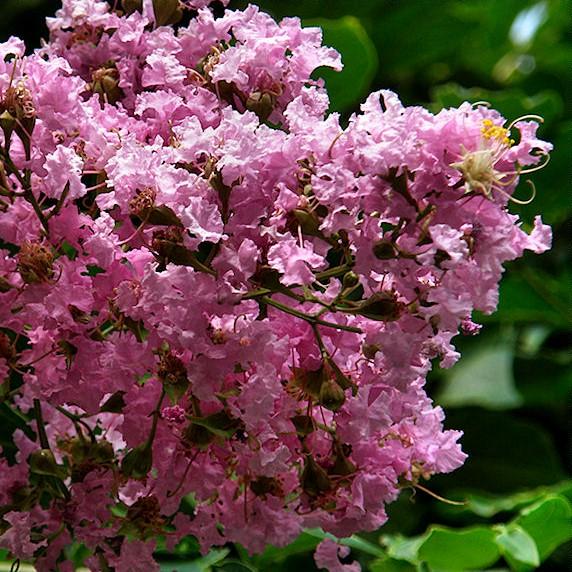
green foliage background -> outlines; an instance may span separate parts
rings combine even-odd
[[[427,486],[441,497],[467,500],[465,507],[450,506],[418,491],[416,495],[407,492],[389,509],[390,521],[381,531],[345,540],[365,569],[374,572],[420,570],[448,571],[473,569],[566,571],[571,551],[572,452],[571,447],[572,373],[572,4],[564,0],[261,0],[257,2],[276,17],[300,16],[306,24],[323,26],[325,42],[342,52],[346,68],[340,75],[323,71],[332,97],[332,108],[347,118],[369,91],[383,87],[396,90],[406,104],[424,104],[434,111],[468,101],[488,101],[510,120],[529,112],[546,118],[540,134],[556,145],[549,166],[533,176],[539,194],[532,205],[515,208],[527,226],[537,212],[554,227],[553,251],[540,257],[532,255],[510,265],[501,290],[500,310],[492,317],[477,317],[486,326],[478,339],[456,339],[464,358],[452,370],[432,372],[428,392],[447,409],[447,426],[464,430],[463,446],[470,456],[465,466],[455,473],[432,479]],[[311,551],[324,533],[315,530],[306,533],[286,549],[269,548],[261,557],[249,558],[240,547],[228,546],[200,559],[193,540],[180,544],[176,555],[162,555],[164,571],[314,571]],[[0,40],[15,34],[25,39],[30,48],[39,45],[39,38],[47,34],[42,20],[59,6],[58,0],[3,0],[0,9]],[[230,8],[243,8],[247,2],[231,0]],[[74,558],[81,560],[81,548],[74,548]]]

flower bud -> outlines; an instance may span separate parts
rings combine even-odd
[[[314,211],[310,212],[304,209],[296,208],[291,212],[294,218],[295,226],[299,226],[304,234],[311,236],[320,236],[321,232],[319,228],[320,224],[320,220]]]
[[[302,438],[306,437],[313,432],[315,428],[313,418],[308,415],[297,415],[293,417],[292,416],[291,420],[296,430],[297,435]]]
[[[10,141],[11,136],[17,124],[17,119],[8,111],[6,110],[0,114],[0,127],[3,131],[6,144]]]
[[[343,389],[339,386],[337,382],[332,379],[325,379],[321,386],[319,394],[318,401],[321,405],[330,410],[335,412],[341,408],[345,401],[345,395]]]
[[[32,452],[28,460],[31,472],[36,474],[61,477],[63,468],[57,464],[55,457],[50,449],[40,449]]]
[[[359,278],[357,274],[351,271],[345,274],[343,278],[343,288],[345,289],[352,288],[358,284],[359,282]]]
[[[350,313],[355,313],[376,321],[394,321],[400,318],[403,310],[403,305],[397,301],[396,297],[393,293],[379,292],[374,294],[369,298],[360,303],[355,309],[349,310]]]
[[[395,246],[391,241],[387,240],[380,240],[374,244],[373,248],[373,252],[375,257],[380,260],[387,260],[396,258],[399,255]]]

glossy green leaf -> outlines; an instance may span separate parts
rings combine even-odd
[[[564,496],[556,495],[542,500],[535,504],[523,510],[521,515],[513,522],[525,530],[533,539],[536,544],[541,560],[543,560],[561,544],[566,541],[572,539],[572,505]]]
[[[305,25],[322,27],[324,44],[333,47],[341,54],[344,68],[340,73],[327,68],[320,68],[314,75],[325,79],[331,103],[331,109],[337,111],[344,111],[358,103],[367,93],[377,69],[378,62],[376,49],[359,19],[353,16],[346,16],[337,20],[330,20],[322,18],[303,21]]]
[[[497,544],[501,553],[509,563],[515,565],[522,564],[530,566],[537,566],[541,563],[537,547],[533,538],[521,527],[513,523],[512,525],[499,527],[496,539]]]
[[[382,544],[386,547],[388,556],[398,560],[403,560],[415,564],[418,562],[418,551],[428,535],[419,536],[411,538],[407,538],[401,535],[393,535],[391,536],[382,536],[381,540]]]
[[[427,563],[430,567],[445,570],[475,570],[485,568],[493,564],[498,560],[500,553],[495,541],[495,534],[490,528],[482,527],[475,527],[459,530],[436,527],[432,527],[426,539],[419,548],[418,554],[419,560]]]
[[[522,491],[507,495],[492,495],[470,491],[458,491],[450,493],[453,499],[463,500],[466,503],[461,507],[456,507],[452,508],[447,505],[441,505],[445,514],[464,512],[469,512],[484,518],[490,518],[504,512],[513,513],[522,509],[548,496],[557,494],[572,497],[572,481],[568,480],[550,487],[541,487],[530,490]]]

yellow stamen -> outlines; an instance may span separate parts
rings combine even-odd
[[[483,119],[483,125],[481,131],[485,139],[495,139],[500,142],[504,145],[511,146],[516,142],[509,137],[511,131],[499,125],[495,125],[491,119]]]

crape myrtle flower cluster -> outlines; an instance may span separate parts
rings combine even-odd
[[[385,507],[405,488],[417,486],[436,473],[450,472],[464,462],[457,431],[443,429],[444,412],[427,397],[423,383],[434,359],[449,368],[459,357],[451,341],[455,335],[478,333],[472,311],[494,312],[504,262],[550,247],[550,229],[537,218],[530,233],[506,210],[522,175],[543,166],[551,146],[535,137],[539,117],[509,122],[485,105],[464,105],[432,114],[420,107],[404,107],[392,91],[374,92],[342,128],[338,114],[328,114],[328,97],[322,81],[311,78],[316,67],[342,68],[338,53],[321,45],[321,32],[289,17],[278,23],[254,6],[217,17],[206,2],[67,0],[48,24],[51,40],[29,56],[16,37],[0,45],[0,400],[18,426],[0,456],[0,545],[17,558],[34,560],[38,570],[73,570],[62,550],[75,540],[87,546],[90,570],[158,570],[152,555],[160,536],[172,548],[186,535],[196,536],[203,550],[233,541],[253,552],[291,542],[306,527],[318,527],[339,537],[376,529],[386,521]],[[332,570],[356,570],[358,565],[341,563],[345,552],[328,539],[317,551],[317,563]]]

